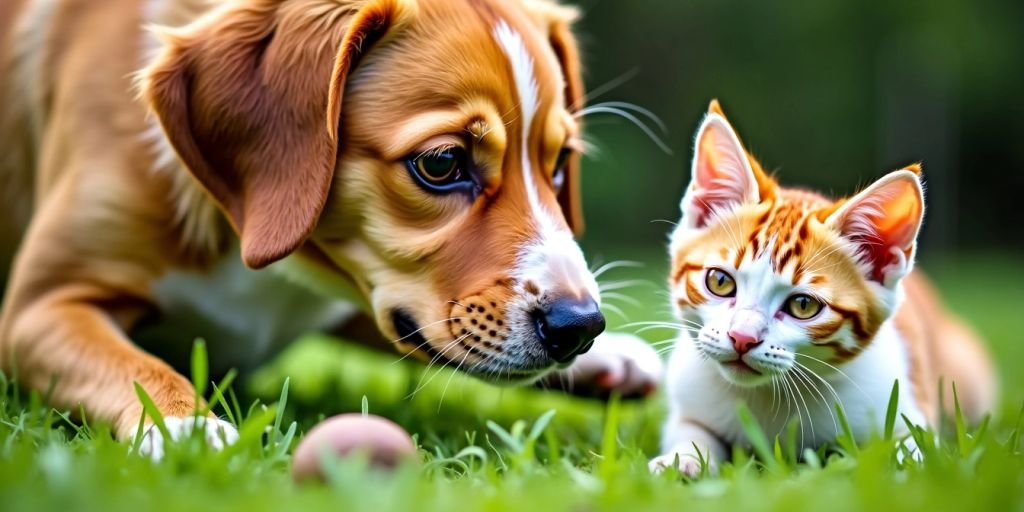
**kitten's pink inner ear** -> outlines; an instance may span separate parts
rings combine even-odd
[[[691,189],[687,195],[684,213],[693,227],[704,227],[714,212],[727,210],[734,206],[758,201],[759,195],[757,183],[743,147],[734,131],[724,118],[716,113],[708,114],[698,134],[692,172]]]
[[[910,259],[923,218],[923,197],[918,177],[909,171],[895,171],[856,196],[836,212],[830,220],[840,231],[843,236],[859,245],[858,249],[864,258],[871,266],[873,279],[885,283],[893,272],[910,270],[893,267]],[[904,254],[901,259],[896,252]]]

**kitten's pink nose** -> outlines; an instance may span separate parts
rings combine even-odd
[[[728,335],[738,356],[742,356],[763,342],[755,336],[735,329],[729,331]]]

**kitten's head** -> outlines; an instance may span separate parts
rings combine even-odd
[[[729,381],[748,386],[763,384],[802,365],[824,372],[859,355],[871,342],[883,322],[893,313],[899,300],[901,279],[911,270],[924,206],[918,165],[892,172],[850,199],[834,201],[812,192],[781,188],[746,151],[716,102],[712,104],[697,134],[691,182],[681,204],[683,216],[671,239],[672,271],[670,278],[673,302],[701,352],[714,362]]]

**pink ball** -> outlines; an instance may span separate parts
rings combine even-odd
[[[372,466],[389,469],[393,468],[403,461],[415,459],[417,454],[416,447],[411,437],[404,429],[388,419],[372,415],[363,416],[357,413],[336,415],[323,421],[310,430],[299,443],[295,451],[292,463],[292,476],[296,481],[311,480],[324,480],[319,455],[324,451],[340,458],[359,453],[367,455]]]

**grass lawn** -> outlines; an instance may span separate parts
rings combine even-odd
[[[225,453],[210,453],[199,440],[176,445],[160,465],[130,454],[127,446],[113,441],[104,426],[85,426],[65,420],[66,412],[49,410],[5,380],[0,388],[0,510],[304,510],[470,510],[507,511],[564,510],[833,510],[1024,510],[1024,458],[1018,438],[1021,406],[1024,401],[1024,373],[1017,369],[1024,356],[1024,278],[1017,260],[992,255],[924,262],[954,308],[970,319],[990,341],[1001,371],[1004,403],[985,430],[943,428],[943,445],[927,454],[924,464],[898,468],[892,443],[881,439],[859,447],[840,440],[837,453],[794,461],[783,445],[776,456],[769,439],[757,460],[739,451],[719,476],[683,483],[675,475],[649,476],[646,459],[655,453],[662,408],[659,398],[646,403],[599,403],[539,390],[498,388],[382,354],[366,352],[320,336],[307,337],[258,374],[235,386],[241,406],[228,399],[233,418],[241,424],[242,440]],[[369,469],[358,459],[332,464],[327,485],[294,485],[288,475],[289,455],[296,439],[322,416],[360,409],[364,395],[369,411],[395,419],[416,435],[423,461],[386,475]],[[653,284],[620,290],[639,300],[638,305],[611,298],[632,321],[664,318],[663,264],[609,272],[610,279],[649,279]],[[653,342],[670,336],[670,332],[644,332]],[[627,322],[610,313],[612,328]]]

